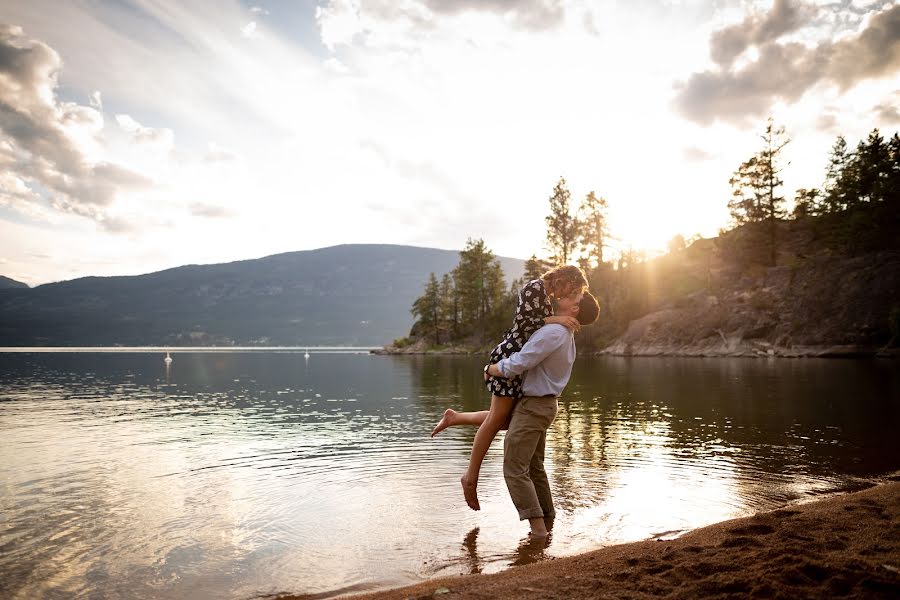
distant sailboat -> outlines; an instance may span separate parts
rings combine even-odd
[[[173,359],[170,356],[168,350],[165,358],[164,361],[167,366],[172,363]]]

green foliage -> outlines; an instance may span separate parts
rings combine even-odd
[[[532,255],[526,262],[524,268],[524,273],[523,277],[526,282],[540,278],[542,274],[546,271],[546,266],[543,261],[539,260],[536,255]]]
[[[900,185],[900,136],[896,133],[886,142],[878,130],[874,129],[865,140],[860,141],[853,152],[848,152],[846,140],[840,135],[832,148],[825,177],[824,192],[821,201],[814,205],[816,218],[813,231],[833,252],[855,254],[883,249],[897,249],[900,245]]]
[[[410,346],[413,342],[412,338],[406,337],[403,337],[394,339],[391,345],[395,348],[400,349]]]
[[[422,295],[413,302],[412,312],[417,317],[409,336],[425,338],[434,345],[445,343],[482,343],[501,336],[515,311],[515,294],[505,289],[504,276],[499,262],[482,240],[468,239],[465,247],[459,254],[459,262],[450,274],[445,274],[439,283],[433,272],[429,277]]]
[[[790,140],[786,138],[784,127],[776,127],[771,116],[761,137],[763,141],[763,148],[740,166],[729,181],[733,189],[733,195],[729,205],[729,210],[735,223],[740,225],[765,221],[767,225],[768,264],[775,266],[777,255],[777,220],[785,216],[784,204],[785,198],[776,193],[783,184],[780,174],[783,169],[780,165],[782,151]]]
[[[581,248],[585,255],[585,263],[582,268],[596,267],[604,262],[604,255],[603,250],[607,245],[609,235],[607,221],[607,214],[608,204],[606,199],[602,197],[598,198],[592,190],[585,198],[579,208],[576,221],[579,223]]]
[[[549,200],[550,204],[550,214],[545,219],[547,227],[546,244],[548,249],[551,253],[551,259],[555,265],[567,265],[574,256],[578,242],[582,237],[582,226],[577,217],[572,215],[570,200],[571,194],[566,185],[565,179],[560,177]]]
[[[430,337],[435,345],[440,344],[440,310],[441,302],[439,285],[434,272],[432,272],[426,284],[423,295],[414,301],[411,312],[417,319],[416,325],[418,328],[417,333],[423,337]]]
[[[821,191],[815,188],[811,189],[800,188],[795,192],[794,207],[792,213],[792,217],[797,220],[804,219],[817,214],[821,212]]]

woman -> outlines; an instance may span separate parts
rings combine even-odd
[[[491,365],[519,351],[531,335],[544,324],[557,323],[565,326],[574,332],[580,328],[577,318],[553,316],[552,299],[570,298],[584,292],[589,284],[579,267],[567,265],[558,267],[527,283],[520,292],[513,324],[490,354]],[[499,430],[507,425],[516,401],[522,398],[522,377],[503,378],[486,375],[486,387],[492,393],[489,411],[461,413],[448,408],[432,433],[432,437],[447,427],[466,424],[479,426],[472,448],[468,469],[460,479],[467,505],[474,510],[480,510],[477,494],[477,486],[481,465],[491,443]]]

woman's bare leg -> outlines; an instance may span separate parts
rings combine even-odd
[[[466,474],[461,477],[461,483],[466,501],[468,506],[474,510],[480,510],[480,505],[477,496],[477,485],[483,460],[490,446],[498,431],[507,425],[514,403],[513,398],[492,395],[490,409],[487,416],[477,431],[471,452],[469,464]]]
[[[446,409],[441,419],[431,433],[431,438],[448,427],[461,425],[480,426],[488,416],[489,411],[466,412],[458,412],[452,409]]]

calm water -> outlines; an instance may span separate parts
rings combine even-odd
[[[896,362],[874,361],[580,358],[548,438],[547,463],[559,513],[548,547],[528,544],[502,480],[502,448],[499,437],[483,467],[480,514],[467,510],[458,485],[474,431],[458,429],[430,439],[429,432],[447,405],[477,411],[488,401],[480,381],[480,357],[382,357],[363,354],[313,354],[306,360],[301,353],[179,353],[167,371],[160,354],[0,354],[0,596],[7,598],[249,598],[280,593],[332,595],[406,583],[440,575],[491,571],[624,541],[673,536],[690,528],[850,488],[900,467],[900,370]]]

